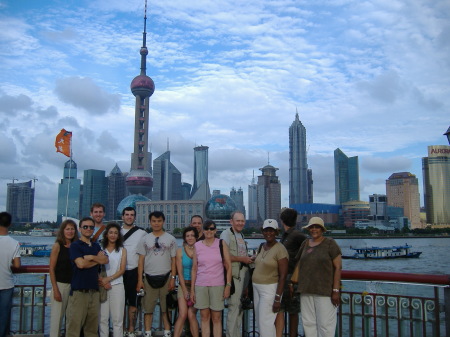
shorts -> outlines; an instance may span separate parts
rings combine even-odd
[[[125,302],[127,305],[137,307],[137,292],[136,288],[138,280],[138,268],[137,268],[130,270],[126,270],[124,274],[123,275],[123,280],[125,292]]]
[[[193,306],[197,309],[204,309],[208,308],[214,311],[222,311],[224,308],[224,297],[223,299],[224,286],[195,286],[195,298],[196,302]]]
[[[168,286],[171,279],[170,276],[167,281],[163,287],[156,289],[151,287],[148,283],[146,277],[144,277],[144,288],[145,294],[142,301],[142,306],[144,313],[148,314],[152,314],[159,298],[160,306],[160,312],[165,313],[167,309],[166,298],[168,292]]]
[[[297,284],[294,284],[293,292],[292,297],[291,297],[289,289],[289,285],[291,277],[291,275],[287,275],[286,282],[284,287],[283,294],[281,301],[280,311],[286,312],[290,314],[298,314],[300,311],[300,296],[298,292],[297,294]]]

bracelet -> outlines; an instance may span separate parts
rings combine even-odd
[[[340,291],[341,290],[335,288],[331,290],[334,292],[335,292],[339,293]]]
[[[227,286],[231,287],[232,286],[231,283],[226,283],[226,287]]]
[[[273,301],[276,303],[280,303],[282,301],[276,300]]]
[[[175,279],[177,277],[175,276],[171,276],[172,279]]]
[[[275,297],[279,297],[278,298],[282,296],[278,294],[276,294]]]

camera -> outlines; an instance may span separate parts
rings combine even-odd
[[[241,306],[242,310],[248,310],[253,309],[254,306],[253,303],[252,299],[248,297],[243,297],[241,300]]]
[[[145,295],[145,292],[143,288],[142,287],[138,293],[137,291],[137,296],[141,297]]]

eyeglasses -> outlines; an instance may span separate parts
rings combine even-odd
[[[159,237],[156,237],[155,242],[155,247],[156,249],[160,249],[161,247],[159,243]]]
[[[95,225],[91,226],[86,225],[82,226],[82,229],[87,230],[87,229],[92,230],[96,229],[95,228]]]
[[[216,227],[209,227],[204,230],[206,231],[212,231],[216,230]]]

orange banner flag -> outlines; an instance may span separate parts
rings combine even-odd
[[[71,157],[71,144],[72,132],[62,129],[58,135],[56,136],[55,143],[56,151],[61,153],[67,156],[67,157]]]

